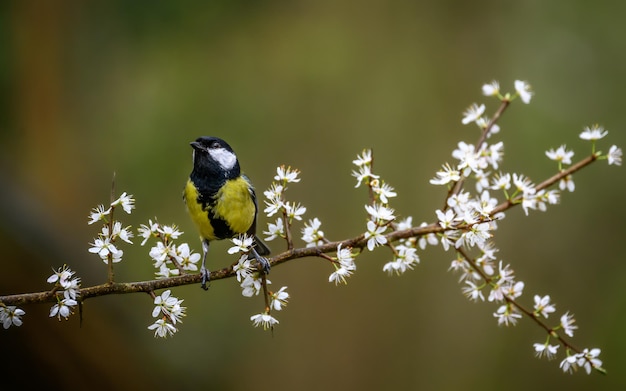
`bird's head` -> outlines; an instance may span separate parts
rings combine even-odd
[[[216,137],[209,137],[203,136],[190,143],[193,150],[194,171],[208,175],[220,176],[222,175],[227,178],[233,178],[239,176],[240,172],[240,168],[238,160],[233,150],[228,143],[221,139]]]

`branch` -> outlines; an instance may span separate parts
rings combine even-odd
[[[535,190],[538,191],[543,190],[555,184],[561,180],[587,166],[597,160],[598,156],[594,153],[569,167],[568,169],[563,170],[535,186]],[[519,195],[496,206],[491,214],[493,216],[508,209],[511,205],[518,204],[522,201],[524,195]]]
[[[110,282],[80,289],[80,299],[84,300],[93,297],[115,294],[124,294],[142,292],[150,293],[156,290],[201,283],[201,274],[186,274],[184,275],[154,280],[122,283],[118,282]],[[323,254],[335,252],[340,244],[342,248],[356,248],[363,249],[367,242],[363,234],[356,237],[340,241],[329,242],[319,246],[289,249],[268,259],[273,267],[292,260],[308,257],[315,257]],[[452,228],[442,228],[437,222],[425,226],[393,231],[385,235],[388,242],[395,242],[402,239],[417,238],[425,235],[441,233],[446,231],[471,229],[471,225],[459,225]],[[50,291],[0,296],[0,303],[7,305],[20,305],[36,303],[56,302],[63,293],[54,289]],[[537,191],[548,188],[567,176],[576,172],[597,160],[597,155],[593,154],[545,180],[535,187]],[[501,203],[494,208],[491,214],[493,216],[520,204],[523,196],[519,195],[512,199]],[[210,272],[212,281],[235,277],[235,273],[231,266]]]

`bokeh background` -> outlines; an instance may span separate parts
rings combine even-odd
[[[179,225],[194,249],[201,250],[181,200],[181,191],[191,166],[190,141],[203,134],[225,137],[237,150],[242,166],[261,192],[270,184],[276,165],[287,164],[302,170],[302,182],[291,187],[287,196],[307,206],[306,218],[320,217],[327,236],[335,241],[363,232],[365,191],[354,188],[351,161],[364,147],[374,147],[377,172],[400,193],[393,204],[399,214],[413,216],[415,222],[432,221],[445,192],[427,183],[460,140],[475,142],[477,131],[460,125],[462,111],[474,101],[485,101],[492,113],[498,102],[481,97],[480,85],[496,78],[510,92],[515,79],[529,80],[537,93],[529,106],[516,102],[501,120],[506,151],[503,170],[526,173],[538,183],[556,170],[543,151],[566,143],[580,158],[589,152],[589,145],[578,138],[583,126],[598,122],[611,132],[598,146],[605,151],[614,143],[626,148],[624,119],[626,3],[611,1],[307,1],[236,1],[184,2],[154,1],[9,1],[0,3],[0,247],[0,294],[46,290],[51,269],[68,263],[87,286],[105,281],[105,266],[87,249],[98,229],[85,223],[91,207],[108,201],[114,171],[117,191],[127,191],[137,198],[137,210],[122,221],[135,227],[151,218]],[[263,389],[286,390],[351,389],[613,390],[626,388],[626,266],[623,248],[626,192],[624,170],[599,162],[575,176],[577,192],[563,195],[562,204],[524,219],[522,209],[511,210],[497,233],[500,254],[526,283],[525,303],[531,304],[533,294],[551,294],[560,314],[570,309],[580,327],[573,342],[580,347],[600,347],[609,376],[561,373],[557,362],[533,357],[532,343],[545,340],[544,332],[524,318],[516,328],[497,327],[492,303],[471,303],[462,296],[456,276],[447,271],[452,256],[434,248],[421,253],[422,265],[401,278],[381,273],[389,254],[382,249],[358,259],[358,272],[345,287],[327,283],[332,268],[320,259],[303,259],[276,267],[270,275],[275,287],[288,286],[292,297],[273,335],[252,327],[248,317],[261,310],[263,300],[243,298],[234,280],[215,281],[207,294],[196,286],[176,288],[174,294],[185,299],[189,312],[176,337],[157,341],[150,330],[152,303],[147,295],[105,296],[86,301],[82,328],[76,315],[66,322],[48,318],[49,305],[25,306],[24,326],[0,332],[2,384],[24,387],[45,384],[47,389],[74,387],[94,389]],[[153,271],[146,247],[124,246],[125,260],[115,268],[118,281],[151,279]],[[213,261],[228,247],[224,242],[212,247]],[[283,244],[271,243],[276,252]]]

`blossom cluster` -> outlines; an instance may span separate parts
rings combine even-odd
[[[123,228],[122,223],[113,219],[114,210],[119,207],[129,215],[135,207],[133,196],[124,192],[121,196],[111,202],[107,208],[102,204],[93,209],[89,215],[88,226],[102,221],[102,228],[88,250],[91,253],[97,254],[102,261],[106,264],[116,263],[122,261],[123,250],[119,249],[115,244],[118,239],[131,244],[132,232],[130,232],[129,227]],[[57,302],[50,310],[50,317],[54,317],[68,319],[73,312],[73,308],[77,305],[80,294],[80,278],[74,277],[75,272],[65,265],[56,271],[48,278],[47,282],[55,285],[55,291],[63,290],[62,296],[56,295]]]
[[[299,177],[300,171],[283,165],[278,167],[274,180],[269,189],[264,192],[266,206],[264,210],[265,214],[269,217],[279,214],[274,223],[268,223],[268,230],[263,232],[266,236],[265,239],[269,241],[279,238],[288,239],[287,234],[294,219],[302,221],[302,215],[306,212],[306,208],[300,204],[295,202],[290,202],[286,200],[284,194],[288,187],[288,183],[296,183],[301,181]]]
[[[77,299],[80,295],[80,277],[74,277],[75,272],[65,265],[52,274],[46,281],[49,283],[55,284],[55,289],[63,289],[63,298],[57,297],[57,303],[51,308],[49,317],[54,317],[55,316],[60,320],[62,316],[67,320],[69,316],[73,313],[72,308],[78,304]]]
[[[525,312],[518,299],[522,296],[525,284],[516,278],[510,265],[498,259],[492,238],[497,227],[496,221],[502,220],[506,216],[496,208],[502,204],[491,192],[502,193],[505,202],[520,204],[527,215],[530,210],[545,211],[549,205],[560,202],[560,191],[575,191],[572,175],[566,167],[572,164],[573,151],[567,149],[565,145],[546,151],[546,156],[557,163],[561,177],[558,190],[548,190],[538,187],[524,174],[499,172],[504,151],[502,142],[491,144],[487,142],[491,135],[500,131],[494,119],[483,117],[485,105],[473,104],[465,111],[462,124],[476,124],[482,133],[481,141],[474,146],[461,141],[451,155],[457,160],[456,164],[446,163],[430,182],[434,185],[445,185],[448,189],[446,208],[436,211],[439,226],[443,231],[438,235],[445,250],[454,249],[457,255],[449,268],[461,274],[460,281],[464,284],[462,291],[471,300],[488,301],[498,303],[498,308],[493,314],[499,325],[515,325]],[[602,371],[602,362],[598,359],[599,349],[584,350],[580,352],[574,352],[569,344],[560,336],[559,331],[572,338],[577,327],[573,316],[567,312],[560,317],[560,323],[550,329],[545,343],[535,343],[533,347],[538,357],[554,358],[560,345],[566,346],[567,356],[561,363],[561,368],[568,373],[582,366],[588,373],[592,368]],[[609,164],[621,165],[622,151],[616,146],[612,146],[606,155],[596,151],[595,142],[608,134],[599,124],[584,129],[579,138],[592,142],[592,156],[596,159],[607,159]],[[483,86],[483,94],[498,97],[505,106],[518,96],[525,103],[529,103],[533,94],[527,82],[515,81],[515,94],[500,94],[499,83],[493,82]],[[535,295],[533,317],[534,321],[541,322],[557,309],[548,296]],[[463,188],[464,181],[474,179],[476,192],[474,196]],[[475,250],[478,254],[473,257],[468,253],[469,248]],[[486,300],[484,291],[489,291]],[[554,339],[558,344],[551,344]]]
[[[334,282],[336,286],[340,283],[347,284],[346,278],[351,276],[354,272],[356,270],[355,255],[350,247],[346,247],[342,248],[342,243],[337,246],[336,256],[330,259],[333,261],[333,265],[335,269],[329,276],[329,282]]]
[[[158,319],[151,325],[147,328],[155,331],[155,337],[165,338],[172,335],[177,332],[176,323],[182,323],[181,317],[186,316],[186,307],[181,306],[183,300],[171,295],[171,290],[166,290],[160,295],[154,297],[154,308],[152,312],[152,316]]]
[[[290,230],[293,220],[302,220],[302,215],[306,212],[306,208],[297,203],[286,202],[284,194],[288,183],[300,182],[300,171],[283,165],[278,167],[273,182],[268,190],[264,192],[266,207],[264,211],[269,218],[280,212],[280,216],[273,222],[268,223],[268,229],[264,232],[266,240],[271,241],[277,238],[286,239],[288,247],[292,247]],[[338,244],[336,256],[332,257],[324,255],[326,259],[330,260],[334,267],[334,271],[329,275],[329,282],[340,283],[346,283],[346,279],[356,270],[352,249]],[[319,246],[329,242],[321,228],[322,224],[318,217],[306,221],[301,231],[301,238],[307,248]],[[271,325],[272,319],[269,318],[269,314],[258,314],[253,318],[254,323],[263,322],[264,326]],[[244,279],[242,285],[244,295],[251,291],[258,294],[258,290],[250,289],[258,284],[251,284]],[[242,256],[236,268],[245,268],[245,256]],[[385,190],[390,189],[385,186]]]
[[[157,279],[167,278],[173,276],[179,276],[181,273],[194,272],[198,270],[197,264],[202,256],[198,253],[194,253],[191,249],[188,243],[184,243],[176,244],[174,241],[178,239],[183,233],[174,225],[165,225],[149,220],[147,225],[141,224],[138,230],[138,235],[143,238],[141,245],[145,245],[150,238],[155,238],[157,241],[155,245],[150,248],[149,255],[153,261],[153,265],[156,270],[155,275]]]
[[[112,220],[114,210],[119,206],[129,215],[135,207],[135,201],[133,197],[124,192],[120,197],[111,203],[109,207],[105,209],[104,205],[100,205],[93,209],[90,214],[88,224],[90,225],[99,222],[104,223],[100,232],[91,244],[92,246],[88,251],[92,253],[97,254],[104,263],[119,263],[122,259],[123,251],[116,246],[115,241],[119,239],[127,243],[132,244],[131,238],[134,237],[129,227],[123,228],[121,222]]]
[[[383,266],[383,271],[389,274],[402,274],[408,270],[412,270],[420,261],[417,251],[417,245],[425,249],[426,243],[432,243],[432,237],[425,237],[418,242],[415,238],[401,239],[395,244],[389,243],[386,234],[394,230],[402,230],[412,228],[412,217],[408,217],[397,222],[397,217],[394,209],[389,206],[390,199],[397,196],[395,189],[374,173],[372,150],[366,148],[352,163],[358,168],[352,171],[352,176],[356,178],[357,182],[355,187],[360,187],[363,183],[369,188],[370,202],[364,206],[368,216],[364,237],[367,249],[372,252],[377,246],[388,246],[393,254],[392,259]]]
[[[234,272],[242,290],[242,295],[246,297],[256,296],[263,292],[267,285],[271,284],[264,273],[260,273],[252,262],[253,258],[251,254],[252,248],[254,241],[253,237],[244,234],[231,239],[234,246],[228,249],[228,254],[240,254],[239,260],[233,267]],[[280,311],[286,305],[289,297],[286,286],[282,286],[277,292],[268,291],[267,294],[268,305],[262,313],[253,315],[250,319],[253,323],[255,327],[262,326],[265,330],[270,329],[279,322],[275,317],[271,315],[271,310]]]
[[[137,231],[142,240],[141,245],[143,246],[151,239],[156,239],[156,243],[149,249],[149,256],[153,262],[153,266],[156,270],[154,275],[158,279],[162,279],[177,276],[198,270],[197,264],[201,258],[200,254],[192,251],[188,243],[174,243],[183,233],[174,225],[163,225],[150,219],[147,224],[141,224]],[[181,318],[186,315],[186,307],[181,306],[183,300],[171,295],[171,290],[166,290],[160,296],[155,296],[152,316],[158,319],[147,328],[155,332],[155,337],[165,338],[172,335],[178,331],[177,324],[182,323]]]
[[[7,329],[13,325],[18,327],[22,325],[22,321],[21,316],[25,315],[25,311],[15,306],[10,306],[0,305],[0,323],[2,323],[4,329]]]
[[[252,315],[250,319],[253,323],[255,327],[262,326],[264,330],[272,330],[274,325],[278,324],[279,322],[275,317],[271,315],[271,310],[279,311],[282,310],[290,296],[288,292],[286,292],[287,287],[283,286],[277,292],[268,291],[270,303],[269,308],[266,308],[264,312]]]

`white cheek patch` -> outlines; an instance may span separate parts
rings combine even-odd
[[[216,149],[209,149],[209,153],[214,160],[225,170],[231,170],[235,165],[237,161],[235,154],[223,148]]]

